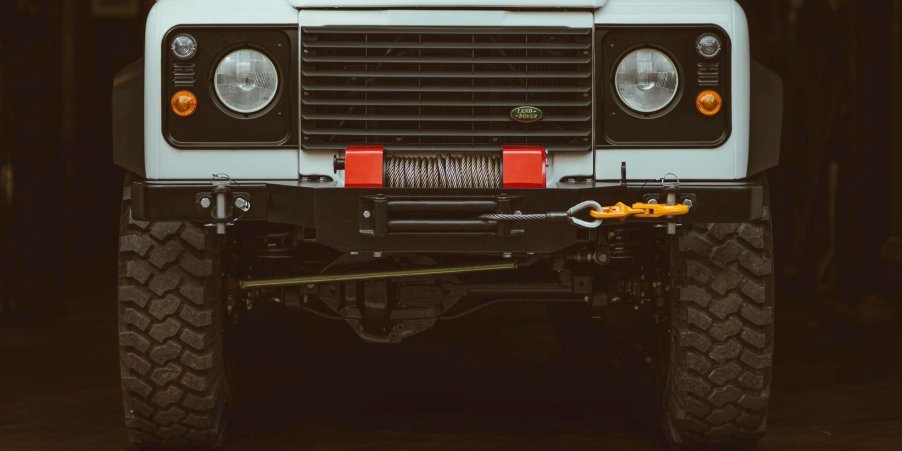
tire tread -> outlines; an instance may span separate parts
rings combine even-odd
[[[670,361],[665,396],[667,430],[673,443],[689,445],[735,445],[759,439],[765,431],[773,361],[774,329],[773,263],[770,224],[766,220],[755,223],[735,224],[711,224],[691,227],[681,236],[679,249],[684,256],[686,275],[671,308]]]
[[[222,353],[218,240],[199,226],[191,223],[152,223],[137,221],[132,217],[128,190],[126,186],[122,213],[119,256],[119,321],[120,365],[126,420],[130,439],[135,445],[176,449],[207,449],[221,446],[224,428],[227,392],[224,380]]]

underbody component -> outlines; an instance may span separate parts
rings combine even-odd
[[[327,283],[350,282],[423,277],[510,270],[518,269],[518,262],[508,262],[488,265],[471,265],[452,267],[440,267],[421,269],[341,274],[327,274],[312,276],[303,276],[286,278],[251,280],[238,282],[241,289],[268,288],[313,285]]]
[[[323,253],[316,244],[306,243],[296,235],[286,234],[283,227],[244,227],[231,239],[254,244],[238,260],[252,262],[235,277],[246,282],[229,283],[230,310],[245,305],[250,309],[257,305],[304,311],[324,318],[346,322],[368,343],[395,343],[432,328],[439,320],[453,320],[501,303],[580,304],[588,307],[594,317],[604,317],[609,305],[631,310],[641,308],[643,314],[662,311],[669,273],[668,238],[663,228],[622,224],[602,232],[590,243],[553,255],[518,255],[500,263],[477,256],[397,253],[374,255]]]
[[[378,258],[344,255],[326,267],[362,267],[363,272],[324,277],[316,276],[275,280],[259,279],[259,284],[246,284],[232,291],[232,296],[241,300],[235,305],[268,305],[308,312],[321,317],[346,322],[364,340],[371,343],[396,343],[429,329],[441,320],[453,320],[501,303],[581,304],[587,306],[595,318],[605,317],[610,306],[660,315],[669,286],[667,280],[670,262],[666,252],[668,239],[663,229],[624,226],[606,233],[594,244],[557,256],[513,258],[508,263],[443,266],[449,262],[448,256],[395,255]],[[511,269],[490,277],[474,272],[459,272],[468,268],[479,268],[493,271]],[[366,272],[365,268],[378,268],[386,265],[406,268],[391,272]],[[296,255],[303,255],[310,246],[297,242]],[[297,260],[283,259],[283,269],[289,272]],[[268,271],[279,271],[276,266],[268,265]]]

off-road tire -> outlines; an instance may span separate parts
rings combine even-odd
[[[130,190],[125,186],[120,226],[118,301],[120,364],[126,423],[130,440],[138,446],[173,449],[213,449],[221,444],[225,427],[227,391],[223,360],[220,267],[218,239],[200,226],[191,223],[165,222],[150,223],[135,220],[131,215]]]
[[[663,402],[665,430],[673,444],[739,446],[756,441],[765,431],[770,392],[774,339],[773,245],[769,215],[766,210],[764,219],[753,223],[695,225],[682,233],[678,241],[685,272],[670,310],[669,356]]]

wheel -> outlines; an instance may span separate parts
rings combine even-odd
[[[671,306],[669,325],[669,346],[662,407],[666,433],[673,444],[698,446],[737,446],[757,440],[765,431],[770,393],[774,336],[773,246],[770,222],[768,217],[761,221],[741,224],[714,224],[694,226],[680,235],[679,244],[685,271]]]
[[[221,282],[218,238],[196,224],[171,222],[148,223],[134,220],[131,213],[130,190],[125,186],[120,226],[118,301],[120,364],[126,423],[131,441],[140,446],[186,449],[214,448],[221,444],[226,418],[227,390],[223,359],[223,322],[220,299]]]

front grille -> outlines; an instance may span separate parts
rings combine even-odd
[[[586,151],[590,149],[592,128],[592,30],[547,28],[382,28],[306,27],[302,29],[301,82],[301,115],[302,149],[342,151],[347,145],[381,145],[390,151],[494,151],[506,144],[542,146],[550,151]],[[523,106],[538,107],[545,116],[538,122],[522,123],[511,119],[512,109]]]

